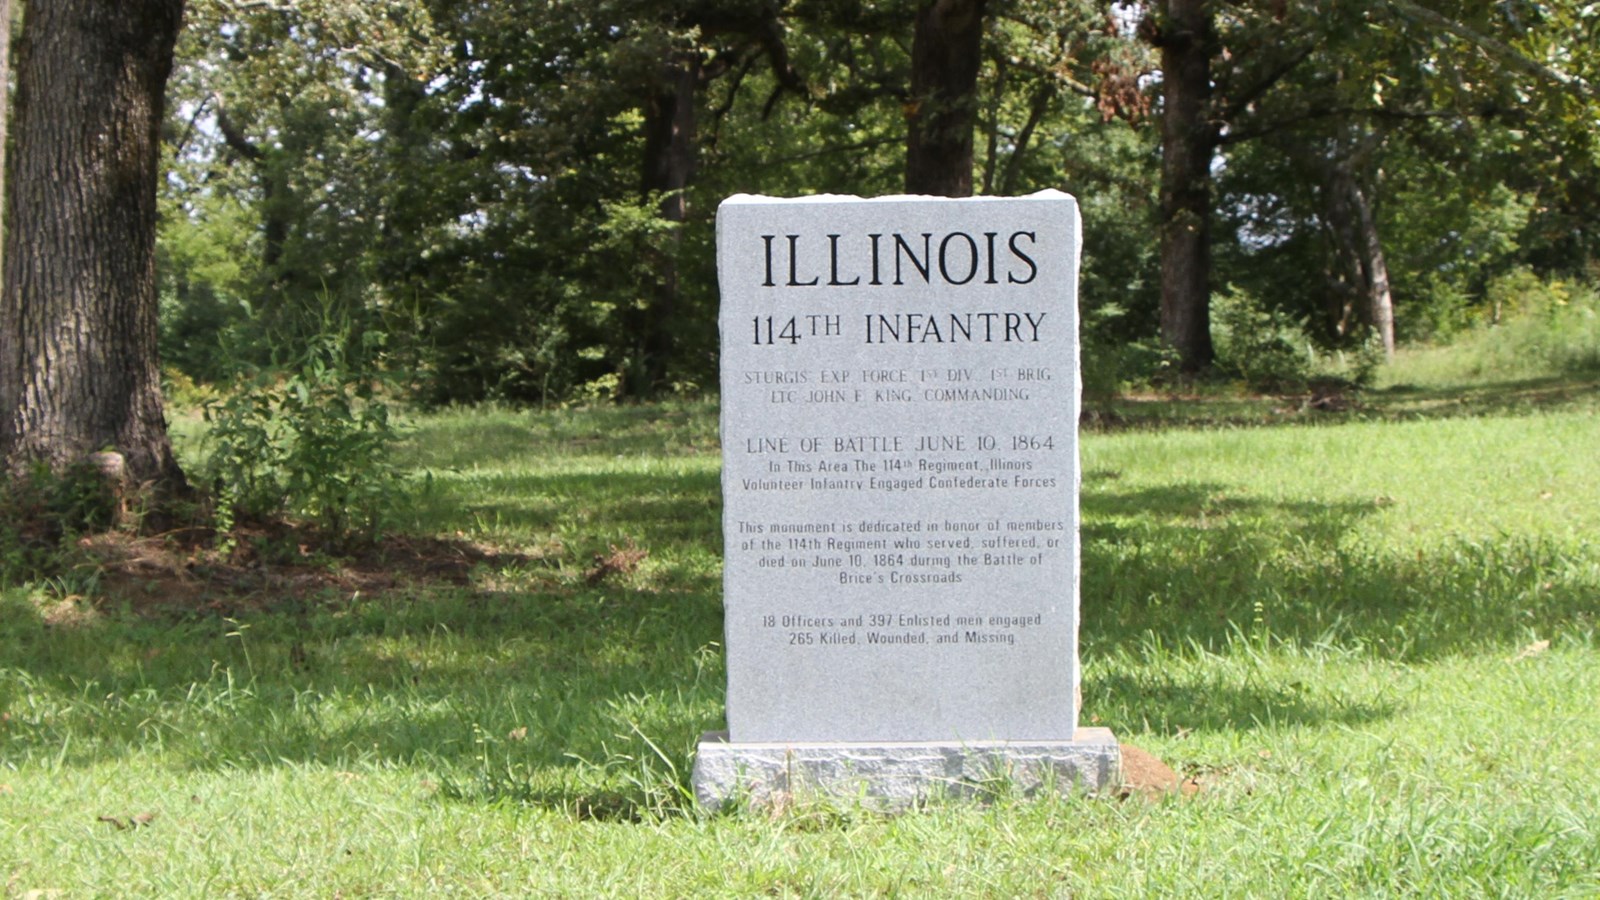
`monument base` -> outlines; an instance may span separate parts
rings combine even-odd
[[[859,802],[878,809],[900,809],[931,796],[968,797],[1013,790],[1028,795],[1047,790],[1064,793],[1080,790],[1099,796],[1121,785],[1120,747],[1108,728],[1079,728],[1073,741],[1035,742],[1022,741],[837,743],[729,743],[726,732],[706,732],[699,744],[692,776],[693,791],[703,807],[714,810],[735,799],[759,806],[816,800]]]

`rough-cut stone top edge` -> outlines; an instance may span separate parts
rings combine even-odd
[[[1072,195],[1056,189],[1045,189],[1032,194],[1016,196],[978,196],[967,198],[954,198],[932,195],[901,194],[870,197],[842,194],[822,194],[791,197],[777,197],[766,195],[740,193],[726,197],[719,206],[742,205],[816,203],[841,203],[926,202],[949,202],[958,199],[963,202],[1001,202],[1025,200],[1076,200]]]

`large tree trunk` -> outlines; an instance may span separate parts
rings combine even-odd
[[[1160,256],[1161,260],[1161,335],[1166,344],[1178,352],[1182,371],[1193,374],[1212,364],[1214,357],[1209,321],[1211,190],[1211,166],[1220,131],[1211,118],[1211,58],[1217,44],[1207,0],[1166,0],[1164,27],[1157,40],[1161,50],[1163,82]]]
[[[972,195],[973,143],[978,101],[977,84],[986,0],[928,0],[917,15],[913,40],[910,100],[907,106],[908,139],[905,187],[908,193],[955,197]]]
[[[674,53],[661,70],[660,81],[644,107],[644,160],[641,186],[645,195],[662,194],[658,213],[663,220],[681,227],[688,217],[687,188],[694,174],[696,161],[697,96],[702,74],[702,59],[697,51]],[[672,351],[672,326],[678,310],[680,289],[677,258],[681,230],[674,230],[652,260],[655,271],[651,301],[637,330],[643,375],[647,384],[629,386],[633,393],[646,394],[664,384]]]
[[[3,225],[7,136],[10,108],[10,56],[12,9],[11,0],[0,0],[0,225]],[[3,246],[0,246],[0,271],[3,271]]]
[[[0,464],[13,473],[39,461],[59,470],[109,448],[123,454],[127,476],[162,489],[181,489],[184,480],[168,441],[159,386],[155,260],[156,195],[163,99],[183,10],[181,0],[29,0],[19,47],[4,282],[0,305]]]

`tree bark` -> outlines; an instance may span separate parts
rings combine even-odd
[[[910,98],[907,107],[907,137],[906,192],[964,198],[972,194],[974,127],[978,108],[977,84],[986,0],[928,0],[917,14],[913,42]]]
[[[1165,0],[1165,25],[1157,39],[1161,52],[1163,82],[1160,254],[1161,258],[1161,333],[1164,342],[1178,353],[1182,370],[1191,374],[1208,367],[1214,359],[1209,317],[1211,198],[1211,166],[1220,131],[1211,114],[1211,60],[1217,44],[1208,0]]]
[[[106,449],[122,453],[128,478],[164,490],[183,490],[184,480],[168,441],[159,384],[155,266],[156,195],[164,93],[183,12],[183,0],[32,0],[27,4],[17,58],[14,145],[7,212],[4,282],[0,306],[0,464],[13,473],[40,462],[59,470]]]
[[[646,196],[661,193],[659,216],[665,221],[681,226],[688,218],[687,188],[696,168],[697,99],[702,73],[702,58],[697,51],[675,53],[662,67],[659,82],[644,107],[644,155],[642,189]],[[651,393],[666,380],[667,365],[672,355],[672,324],[677,314],[680,289],[677,256],[680,239],[678,231],[673,232],[653,261],[656,270],[650,306],[644,311],[639,335],[642,370],[647,384],[632,387],[633,394]]]
[[[1341,123],[1326,157],[1320,161],[1323,177],[1325,224],[1332,238],[1335,255],[1341,264],[1333,283],[1338,289],[1337,334],[1347,336],[1357,322],[1374,330],[1383,344],[1386,359],[1393,360],[1395,345],[1393,300],[1386,260],[1368,187],[1376,180],[1377,166],[1373,159],[1385,140],[1382,132],[1359,129],[1350,123]]]
[[[781,19],[781,4],[725,2],[692,5],[678,25],[696,27],[702,40],[728,41],[711,52],[695,47],[671,50],[663,59],[642,105],[644,146],[641,170],[641,190],[646,196],[661,194],[658,212],[662,220],[680,226],[689,218],[687,189],[696,175],[698,157],[699,98],[707,83],[731,69],[728,61],[755,47],[769,61],[776,86],[766,102],[764,117],[785,92],[803,93],[803,84],[791,64]],[[666,384],[673,355],[676,320],[680,317],[681,290],[678,254],[682,241],[680,228],[673,230],[650,256],[655,271],[649,304],[635,317],[639,365],[634,367],[646,383],[625,386],[631,395],[649,394]]]
[[[0,0],[0,235],[3,235],[5,221],[6,173],[7,159],[6,153],[8,129],[10,114],[10,81],[11,61],[10,57],[12,14],[12,0]],[[0,274],[4,271],[4,255],[3,240],[0,240]]]
[[[1386,261],[1374,211],[1349,159],[1335,159],[1328,162],[1326,216],[1337,256],[1342,262],[1342,296],[1337,314],[1337,333],[1342,336],[1349,334],[1357,322],[1375,330],[1383,344],[1386,359],[1392,360],[1395,348],[1393,301]]]
[[[1360,185],[1352,182],[1354,189],[1353,199],[1357,213],[1363,253],[1363,264],[1370,319],[1381,340],[1386,360],[1393,361],[1395,352],[1395,329],[1393,303],[1386,260],[1372,207]]]

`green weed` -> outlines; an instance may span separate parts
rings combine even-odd
[[[228,532],[236,514],[255,519],[289,516],[310,521],[331,537],[374,537],[388,522],[401,497],[400,472],[390,461],[390,451],[399,438],[389,407],[379,390],[384,377],[375,360],[384,335],[373,331],[355,332],[352,325],[323,305],[321,326],[297,349],[277,364],[240,374],[227,391],[203,404],[208,452],[200,469],[200,480],[215,491],[219,531]]]

